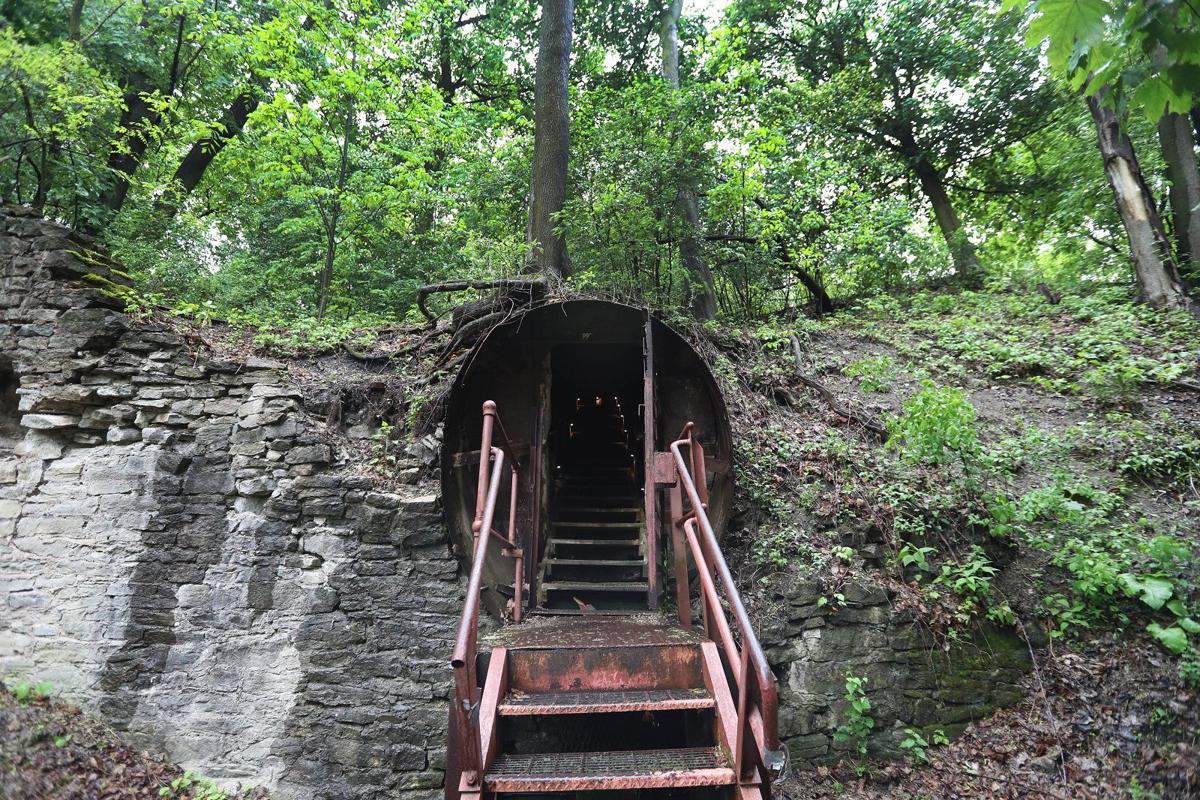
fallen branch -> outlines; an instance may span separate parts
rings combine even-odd
[[[804,374],[802,370],[803,359],[800,342],[795,335],[791,335],[790,339],[796,363],[796,374],[799,380],[807,387],[819,394],[832,411],[839,415],[857,423],[877,436],[882,442],[886,442],[888,438],[887,429],[877,421],[838,402],[832,391],[816,380]]]
[[[471,289],[479,290],[486,289],[518,289],[532,294],[537,289],[545,284],[539,280],[524,280],[500,279],[498,280],[464,281],[454,281],[428,285],[423,287],[418,291],[417,302],[418,308],[424,317],[431,322],[435,322],[436,318],[428,309],[426,303],[431,294],[460,291]]]
[[[370,364],[376,364],[385,363],[395,356],[392,354],[373,354],[361,352],[354,349],[347,343],[342,342],[340,346],[343,351],[352,358],[363,363]]]

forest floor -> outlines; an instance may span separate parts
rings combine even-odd
[[[53,687],[0,683],[0,799],[7,800],[164,800],[250,800],[267,796],[259,791],[223,791],[152,754],[127,745],[116,732],[76,706],[52,699]]]
[[[1163,316],[1130,303],[1124,293],[1108,290],[1051,304],[1036,293],[925,294],[872,301],[823,321],[771,325],[714,337],[716,370],[727,384],[738,439],[740,490],[730,544],[755,614],[769,617],[780,587],[798,579],[823,578],[832,597],[848,572],[872,576],[900,589],[897,600],[947,640],[984,619],[1018,627],[1030,643],[1037,668],[1026,678],[1026,700],[972,725],[945,747],[928,747],[909,763],[851,760],[796,774],[778,793],[790,798],[1200,798],[1200,661],[1197,655],[1197,583],[1200,540],[1200,326],[1192,318]],[[834,411],[797,378],[797,370],[822,384],[861,421],[882,423],[889,433],[887,444],[858,421]]]

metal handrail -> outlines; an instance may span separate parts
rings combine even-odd
[[[463,777],[469,786],[479,786],[485,767],[477,714],[472,713],[479,699],[476,665],[479,611],[484,567],[490,541],[496,540],[505,545],[500,554],[515,559],[513,622],[521,622],[523,597],[524,557],[516,532],[516,513],[519,494],[518,475],[519,463],[511,455],[511,448],[499,419],[496,404],[490,400],[483,403],[483,426],[480,467],[473,535],[471,570],[451,661],[454,677],[453,712],[458,720],[452,735],[459,735],[459,751],[463,757]],[[493,527],[498,496],[507,460],[509,460],[510,493],[508,538],[503,538]],[[493,445],[497,426],[505,447]]]
[[[786,750],[781,747],[778,735],[778,690],[776,680],[756,635],[707,514],[708,497],[703,448],[695,438],[695,424],[689,421],[670,448],[677,477],[671,492],[672,542],[676,549],[675,564],[680,622],[688,628],[691,624],[691,603],[686,557],[681,557],[684,537],[698,570],[701,584],[701,606],[706,634],[722,647],[737,689],[736,743],[734,749],[735,771],[740,782],[751,780],[756,765],[761,765],[772,779],[781,776],[786,768]],[[739,647],[720,599],[715,579],[719,580],[741,641]],[[682,499],[686,493],[691,509],[684,513]],[[688,448],[687,458],[680,450]]]

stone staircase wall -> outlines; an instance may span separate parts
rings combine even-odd
[[[262,359],[224,360],[161,325],[131,321],[112,295],[126,280],[89,240],[16,207],[0,210],[0,490],[0,679],[48,680],[67,697],[100,714],[134,740],[216,780],[266,786],[280,798],[440,797],[448,683],[445,659],[462,604],[458,567],[447,542],[437,489],[430,484],[405,487],[403,493],[375,491],[373,479],[349,471],[339,450],[340,439],[307,413],[281,364]]]

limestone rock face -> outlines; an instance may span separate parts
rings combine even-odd
[[[1031,665],[1027,648],[1014,632],[987,625],[947,649],[920,621],[894,610],[887,589],[858,578],[839,588],[844,601],[821,604],[822,590],[817,580],[803,581],[778,589],[778,599],[786,612],[758,632],[779,681],[781,700],[780,736],[787,744],[793,763],[801,766],[846,757],[855,745],[834,740],[836,729],[846,721],[845,677],[848,670],[868,680],[864,688],[871,702],[875,726],[870,745],[871,755],[899,757],[904,728],[911,727],[929,734],[938,728],[953,736],[971,721],[986,717],[998,708],[1016,703],[1022,696],[1020,684]]]
[[[373,491],[371,481],[344,470],[336,439],[305,413],[281,363],[261,358],[238,363],[211,358],[160,325],[135,323],[118,310],[123,278],[89,240],[17,208],[0,209],[0,674],[49,681],[69,698],[94,711],[138,743],[218,781],[267,786],[280,798],[440,797],[451,642],[463,595],[433,487],[405,485],[403,494]]]

